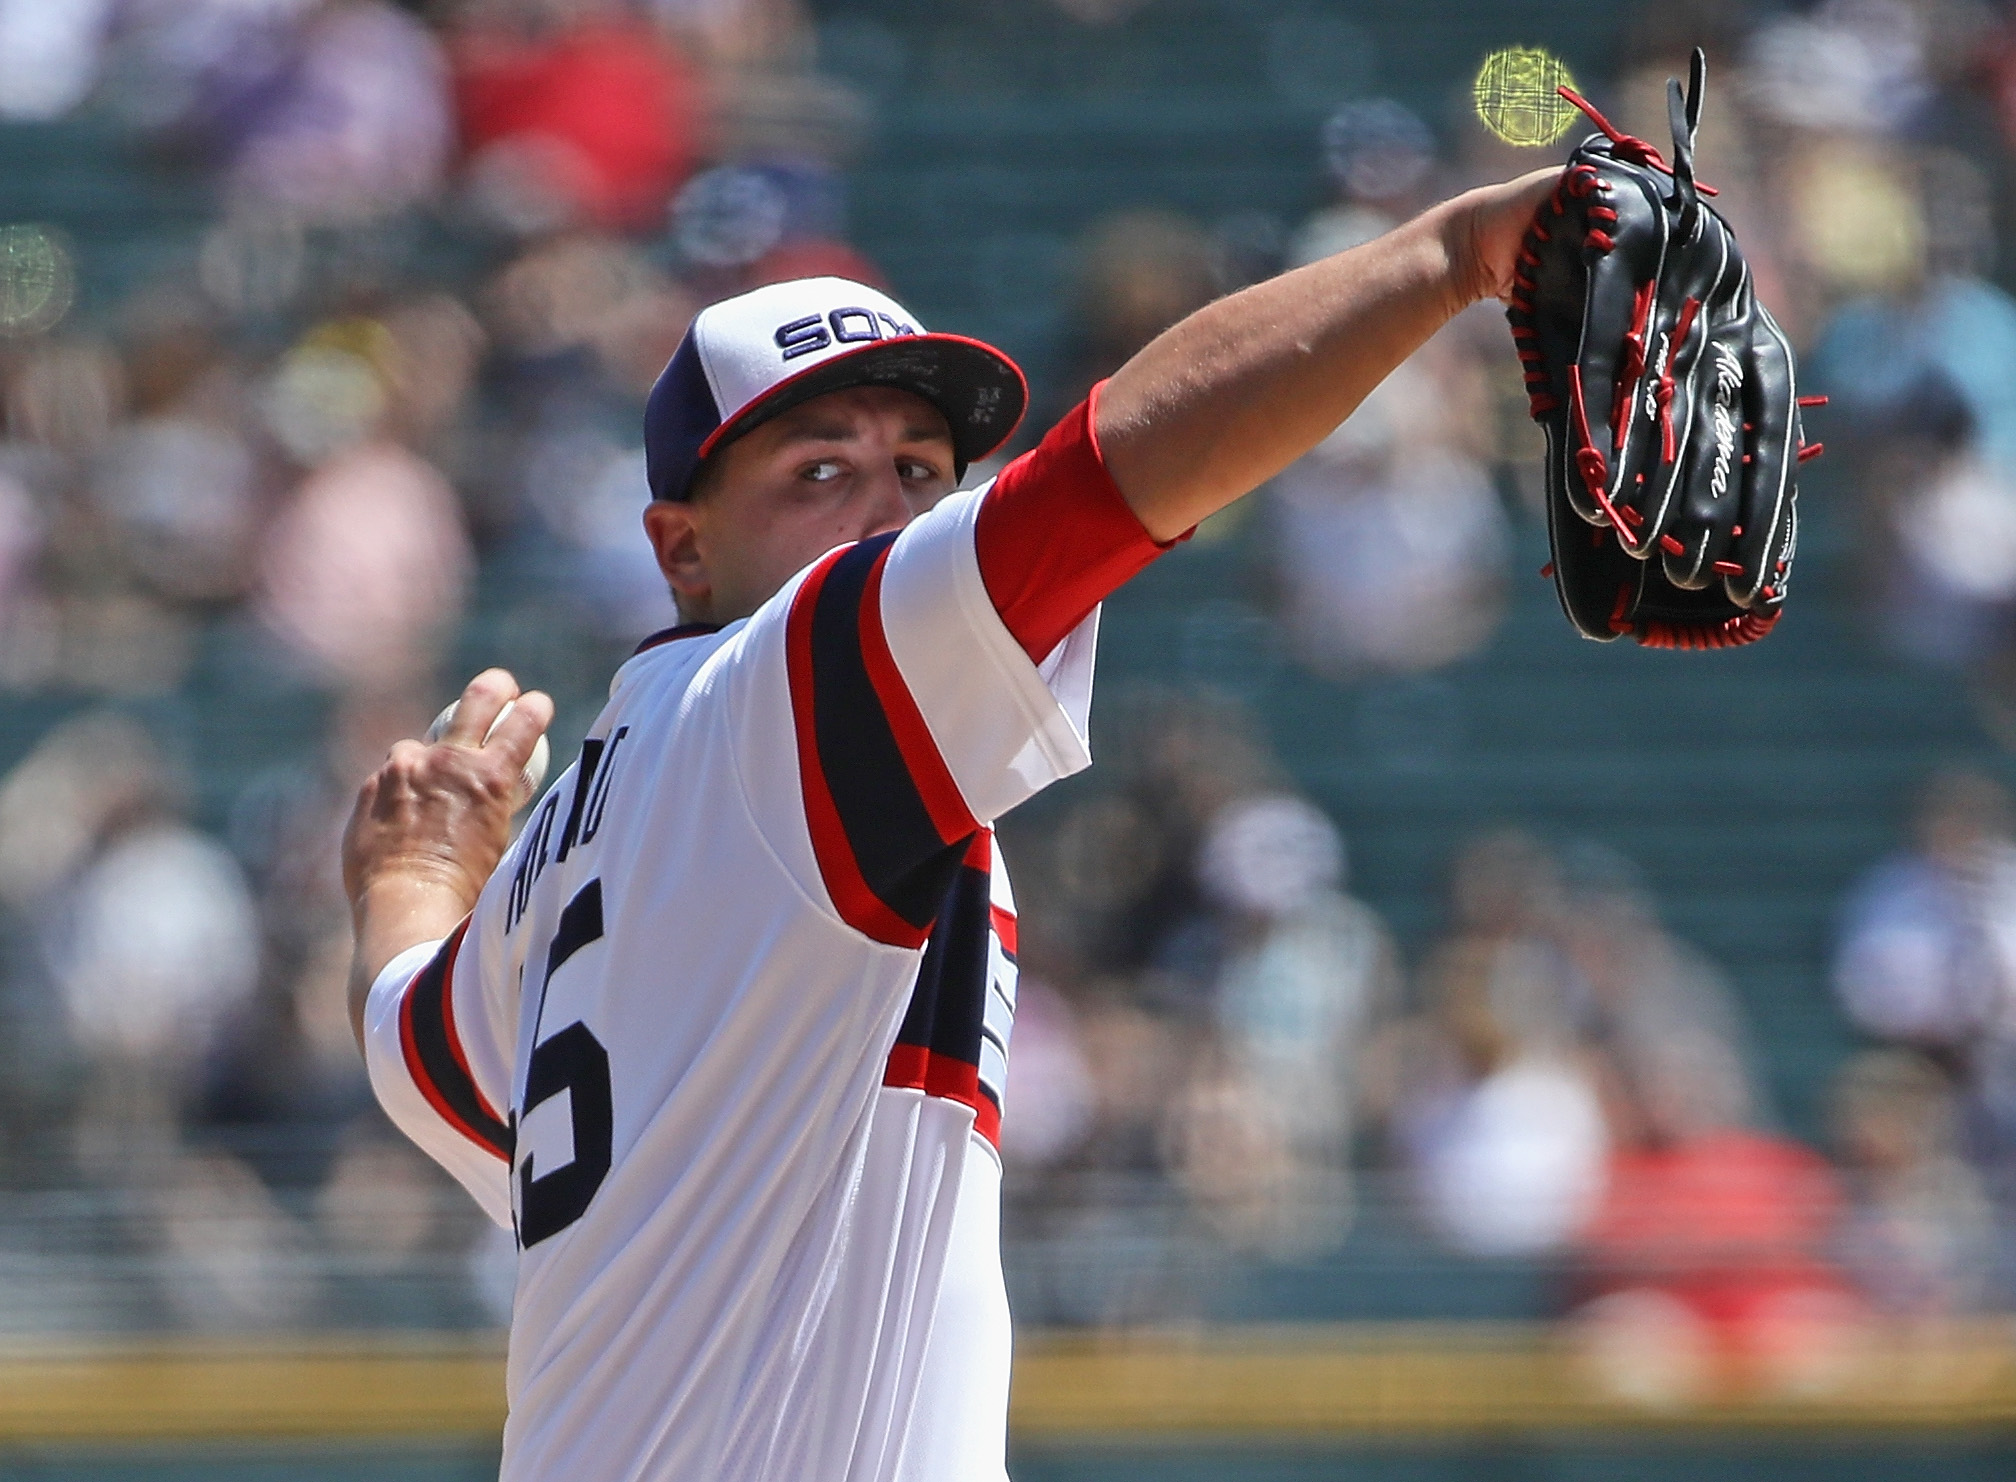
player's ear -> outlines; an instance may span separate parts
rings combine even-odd
[[[643,522],[661,570],[672,591],[682,616],[705,614],[711,601],[711,580],[700,548],[696,506],[684,501],[654,500],[644,509]]]

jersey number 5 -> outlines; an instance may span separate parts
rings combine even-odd
[[[563,1091],[570,1097],[573,1160],[543,1175],[536,1174],[530,1149],[518,1167],[519,1243],[525,1249],[565,1229],[581,1217],[612,1166],[613,1108],[609,1058],[606,1050],[584,1023],[578,1020],[536,1045],[530,1056],[519,1119]],[[604,936],[600,879],[588,881],[563,910],[548,955],[539,1011],[553,974],[571,955]]]

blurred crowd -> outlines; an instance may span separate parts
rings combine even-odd
[[[2006,288],[2012,262],[2009,166],[2016,140],[2016,25],[1997,7],[1971,0],[1829,0],[1800,8],[1694,0],[1644,9],[1623,29],[1616,75],[1590,87],[1617,123],[1661,146],[1669,136],[1664,85],[1690,44],[1707,48],[1711,93],[1696,158],[1741,236],[1759,288],[1803,355],[1803,385],[1833,398],[1807,429],[1838,455],[1808,476],[1854,497],[1859,604],[1876,645],[1900,659],[1962,675],[1999,738],[2016,744],[2016,302]],[[1274,607],[1296,657],[1316,672],[1341,677],[1426,670],[1478,652],[1492,637],[1502,612],[1510,542],[1505,505],[1537,507],[1538,443],[1506,381],[1497,312],[1485,305],[1459,318],[1316,450],[1275,481],[1264,515]],[[1324,123],[1318,145],[1335,200],[1297,225],[1239,215],[1205,224],[1162,213],[1124,213],[1091,232],[1079,258],[1080,389],[1181,312],[1249,279],[1354,245],[1462,186],[1524,170],[1531,159],[1453,114],[1441,132],[1396,100],[1373,98],[1345,104]]]
[[[1631,861],[1605,844],[1499,828],[1468,838],[1450,860],[1443,927],[1409,969],[1378,912],[1350,894],[1345,843],[1331,819],[1287,779],[1241,708],[1185,692],[1138,698],[1125,723],[1123,761],[1059,818],[1008,837],[1024,867],[1021,996],[1003,1132],[1025,1321],[1120,1323],[1209,1316],[1223,1283],[1199,1282],[1195,1250],[1333,1269],[1349,1285],[1354,1229],[1413,1242],[1422,1277],[1373,1261],[1359,1281],[1440,1280],[1420,1241],[1456,1259],[1539,1267],[1599,1381],[1620,1398],[1662,1407],[1756,1388],[1788,1397],[1829,1393],[1873,1346],[2016,1305],[2016,812],[2004,786],[1975,771],[1940,773],[1926,784],[1907,844],[1859,881],[1844,904],[1832,958],[1838,1002],[1865,1041],[1833,1074],[1817,1146],[1784,1131],[1744,1012],[1719,967],[1670,931]]]
[[[454,647],[490,582],[515,620],[582,672],[583,704],[638,638],[677,619],[641,532],[643,397],[700,305],[765,282],[831,271],[881,281],[842,235],[842,169],[860,120],[855,96],[814,72],[811,23],[794,0],[473,0],[426,6],[359,0],[0,0],[0,117],[32,123],[81,109],[215,205],[192,260],[96,315],[63,316],[80,274],[60,233],[19,225],[0,248],[0,704],[20,704],[40,739],[0,782],[0,989],[10,1185],[90,1192],[97,1210],[0,1243],[86,1246],[166,1274],[142,1294],[73,1295],[66,1314],[14,1281],[0,1297],[0,1326],[114,1320],[238,1327],[325,1321],[460,1322],[501,1290],[488,1247],[457,1302],[390,1300],[366,1278],[456,1264],[476,1231],[462,1204],[371,1108],[343,1004],[350,936],[335,847],[357,780],[439,705]],[[248,705],[273,714],[283,760],[204,795],[206,757],[164,715]],[[192,732],[232,741],[230,718]]]
[[[883,280],[846,234],[845,178],[867,105],[816,68],[815,29],[797,0],[0,0],[0,119],[98,116],[207,190],[214,209],[190,266],[87,322],[62,317],[75,276],[61,235],[7,227],[0,315],[0,704],[43,716],[0,788],[0,1178],[104,1214],[31,1241],[1,1226],[0,1296],[0,1329],[116,1320],[228,1327],[495,1320],[508,1293],[509,1251],[371,1108],[343,1008],[349,937],[334,848],[356,779],[438,705],[470,622],[535,631],[587,697],[637,638],[676,619],[640,530],[642,397],[698,307],[744,288],[815,272]],[[1411,949],[1352,888],[1347,842],[1239,703],[1216,691],[1113,691],[1100,771],[1005,831],[1022,899],[1022,976],[1004,1130],[1018,1311],[1029,1322],[1120,1323],[1202,1314],[1214,1289],[1198,1262],[1318,1266],[1381,1231],[1454,1263],[1536,1265],[1606,1383],[1655,1404],[1746,1381],[1811,1392],[1875,1333],[2016,1304],[2016,817],[2000,783],[1959,771],[1929,781],[1908,843],[1843,904],[1832,982],[1863,1046],[1835,1074],[1824,1138],[1787,1135],[1740,1005],[1718,967],[1671,932],[1631,861],[1598,842],[1498,829],[1456,845],[1440,931]],[[1698,157],[1830,410],[1813,418],[1854,496],[1859,607],[1886,651],[1965,676],[1990,726],[2016,746],[2016,324],[2006,186],[2016,127],[2016,24],[1970,0],[1832,0],[1793,11],[1697,0],[1645,10],[1596,93],[1626,128],[1664,138],[1663,80],[1691,42],[1709,46],[1713,90]],[[1463,314],[1261,497],[1206,524],[1197,547],[1236,539],[1292,663],[1329,681],[1420,675],[1483,653],[1504,618],[1518,527],[1537,510],[1538,443],[1494,308]],[[1023,443],[1160,330],[1225,291],[1365,241],[1455,188],[1532,164],[1470,123],[1364,96],[1330,111],[1308,146],[1323,201],[1302,221],[1133,209],[1096,218],[1073,246],[1055,354]],[[189,708],[251,700],[293,747],[219,796],[182,734],[153,723],[166,696]],[[165,1274],[113,1320],[88,1291],[52,1288],[52,1239]],[[1082,25],[1117,24],[1133,5],[1059,0]]]
[[[1209,1252],[1307,1266],[1359,1248],[1389,1219],[1462,1259],[1540,1263],[1598,1381],[1623,1398],[1660,1406],[1750,1387],[1784,1395],[1829,1393],[1873,1343],[2016,1304],[2016,881],[2009,797],[1990,776],[1952,771],[1927,781],[1907,846],[1852,888],[1833,948],[1837,1003],[1863,1043],[1835,1072],[1816,1139],[1788,1136],[1737,1001],[1717,967],[1670,933],[1630,862],[1597,843],[1489,831],[1455,851],[1442,933],[1407,965],[1377,913],[1348,893],[1344,840],[1262,744],[1251,717],[1193,694],[1153,700],[1126,721],[1096,788],[1019,842],[1030,900],[1007,1136],[1022,1313],[1032,1321],[1125,1322],[1214,1315]],[[1833,397],[1811,428],[1841,455],[1823,493],[1852,498],[1854,601],[1880,650],[1963,678],[1991,734],[2016,746],[2016,518],[2016,302],[2007,291],[2008,165],[2016,140],[2016,25],[1995,8],[1953,0],[1837,0],[1788,10],[1707,1],[1648,10],[1626,31],[1618,75],[1593,91],[1624,127],[1664,145],[1666,79],[1689,43],[1708,47],[1712,93],[1698,161],[1748,248],[1761,290],[1803,353],[1806,384]],[[1504,372],[1496,313],[1461,315],[1247,513],[1272,616],[1301,668],[1343,681],[1431,671],[1483,651],[1502,619],[1515,524],[1537,508],[1537,443]],[[1524,160],[1465,120],[1443,131],[1393,99],[1363,99],[1332,113],[1318,141],[1333,200],[1299,224],[1131,211],[1100,222],[1077,257],[1077,359],[1061,405],[1186,311],[1243,282],[1356,245],[1462,185],[1515,172]]]
[[[433,27],[385,0],[212,0],[64,6],[0,5],[0,111],[35,117],[88,97],[209,178],[220,207],[189,275],[138,291],[100,332],[16,336],[0,366],[8,438],[0,481],[0,683],[121,694],[172,691],[190,672],[198,629],[226,613],[273,666],[343,696],[427,684],[469,603],[477,553],[534,558],[586,631],[631,635],[662,624],[670,609],[634,528],[641,399],[699,303],[764,282],[828,270],[879,276],[838,237],[849,97],[809,73],[810,33],[788,0],[632,5],[620,0],[477,0],[440,8]]]

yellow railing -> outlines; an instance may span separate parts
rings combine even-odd
[[[1018,1434],[1033,1440],[1095,1435],[1170,1432],[1232,1436],[1422,1436],[1668,1427],[1831,1428],[2005,1425],[2016,1422],[2016,1335],[2000,1324],[1873,1338],[1819,1375],[1809,1393],[1726,1393],[1691,1404],[1653,1404],[1620,1399],[1561,1332],[1543,1325],[1509,1324],[1358,1324],[1204,1329],[1189,1335],[1028,1336],[1019,1344],[1012,1415]]]
[[[393,1341],[373,1339],[333,1340],[15,1345],[0,1353],[0,1441],[114,1441],[396,1437],[498,1434],[505,1410],[501,1351],[497,1343],[438,1339]]]
[[[2002,1323],[1885,1336],[1867,1343],[1811,1395],[1730,1395],[1686,1407],[1633,1404],[1611,1397],[1555,1329],[1517,1324],[1352,1324],[1225,1328],[1118,1336],[1026,1333],[1019,1339],[1012,1418],[1017,1434],[1030,1441],[1177,1433],[1234,1438],[1421,1437],[1704,1426],[1777,1430],[2008,1426],[2016,1423],[2016,1336]],[[503,1416],[502,1355],[494,1340],[356,1338],[16,1344],[0,1351],[0,1442],[495,1436]]]

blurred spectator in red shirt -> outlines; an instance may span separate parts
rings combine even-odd
[[[693,168],[701,125],[700,84],[693,67],[658,30],[613,0],[480,0],[469,7],[450,39],[455,99],[473,189],[484,208],[507,226],[525,232],[574,223],[646,231],[662,224],[664,205]]]
[[[1825,1392],[1837,1383],[1844,1354],[1862,1314],[1861,1305],[1821,1254],[1839,1222],[1843,1200],[1833,1172],[1819,1155],[1789,1139],[1749,1127],[1741,1067],[1726,1044],[1697,1034],[1639,1048],[1617,1079],[1612,1152],[1603,1197],[1577,1243],[1583,1280],[1595,1294],[1578,1313],[1579,1332],[1600,1382],[1619,1397],[1652,1404],[1686,1403],[1732,1389],[1791,1394]]]

